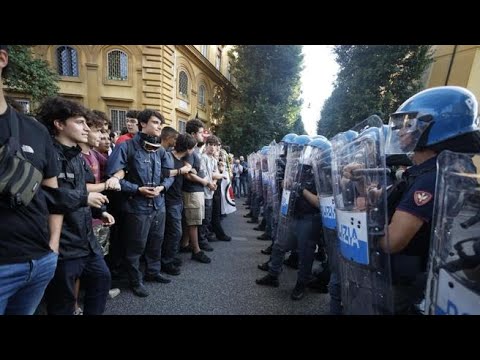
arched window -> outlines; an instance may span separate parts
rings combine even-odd
[[[124,52],[120,50],[113,50],[107,53],[107,64],[108,68],[107,70],[108,76],[108,80],[115,80],[124,81],[128,80],[128,55]]]
[[[188,77],[185,71],[180,71],[179,76],[179,81],[178,85],[179,89],[179,94],[184,97],[187,98],[188,98]]]
[[[205,97],[206,91],[205,87],[203,84],[199,86],[198,93],[198,101],[201,106],[205,106],[206,105],[206,101]]]
[[[56,50],[57,64],[58,74],[62,76],[66,76],[77,77],[79,76],[78,71],[78,61],[77,52],[75,48],[68,46],[59,46]]]

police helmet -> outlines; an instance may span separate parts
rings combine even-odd
[[[303,146],[307,144],[311,141],[310,137],[306,135],[301,135],[296,137],[295,137],[292,142],[294,144]]]
[[[292,142],[297,136],[297,134],[291,133],[290,133],[286,135],[282,138],[281,142],[287,143],[288,144],[292,143]]]
[[[339,133],[332,138],[331,142],[332,148],[339,149],[345,145],[352,142],[357,136],[358,138],[358,132],[357,132],[353,130],[349,130],[344,132]]]
[[[400,106],[395,113],[390,116],[386,150],[388,154],[408,153],[421,148],[438,148],[437,144],[444,143],[463,135],[479,133],[478,103],[473,93],[464,88],[455,86],[445,86],[426,89],[411,97]]]

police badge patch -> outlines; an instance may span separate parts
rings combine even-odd
[[[415,191],[414,196],[414,200],[416,205],[418,206],[422,206],[428,203],[432,198],[432,194],[428,193],[430,192],[422,191]]]

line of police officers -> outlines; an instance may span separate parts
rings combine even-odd
[[[336,135],[329,140],[319,135],[312,138],[287,134],[279,144],[273,143],[248,157],[253,209],[263,203],[267,226],[272,228],[273,245],[270,260],[260,267],[269,274],[256,280],[257,284],[277,287],[285,251],[296,250],[299,256],[299,271],[296,285],[291,295],[292,299],[301,299],[312,278],[312,265],[316,246],[327,251],[330,276],[323,277],[329,281],[330,311],[334,314],[480,314],[480,172],[480,133],[477,100],[471,92],[461,87],[445,86],[421,91],[403,103],[385,125],[378,116],[371,116],[350,130]]]

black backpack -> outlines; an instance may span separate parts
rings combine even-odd
[[[19,141],[19,136],[18,123],[19,119],[15,110],[11,108],[10,111],[11,115],[9,119],[10,137],[0,149],[0,191],[2,202],[7,204],[10,208],[15,208],[23,206],[28,206],[39,189],[43,178],[42,172],[35,167],[23,154]]]

